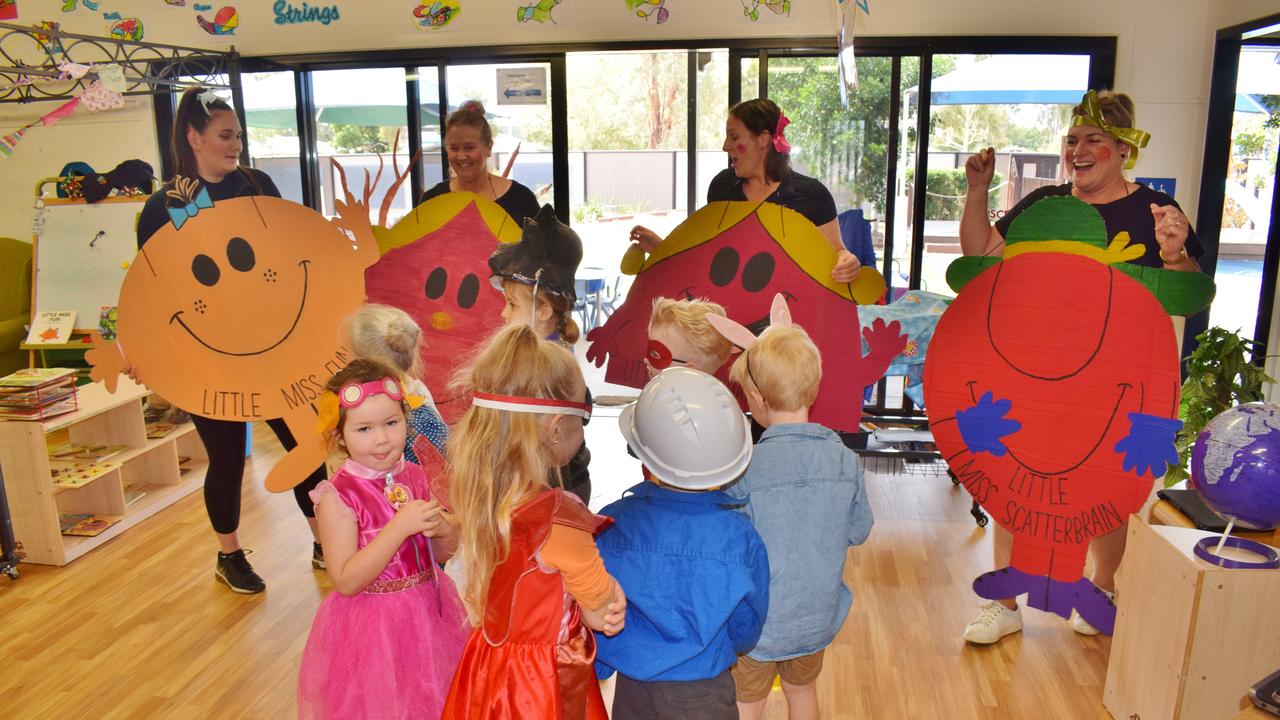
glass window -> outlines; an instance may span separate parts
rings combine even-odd
[[[320,164],[320,211],[327,216],[334,215],[335,190],[341,191],[341,179],[329,159],[336,159],[344,169],[350,191],[358,196],[364,184],[364,172],[368,171],[370,180],[377,178],[369,205],[371,221],[377,222],[382,200],[395,181],[390,154],[399,133],[398,162],[403,172],[408,162],[406,78],[404,68],[363,69],[315,71],[313,77],[317,133],[317,154]],[[414,204],[409,184],[405,181],[396,192],[386,222],[389,227],[406,214]]]
[[[303,204],[299,143],[293,71],[264,73],[243,73],[241,77],[246,123],[246,133],[251,165],[269,175],[281,193],[282,197]]]
[[[582,238],[587,256],[583,263],[615,268],[626,245],[626,233],[634,224],[642,224],[664,236],[687,216],[687,92],[688,54],[685,50],[596,53],[568,53],[567,60],[571,221]],[[617,257],[591,258],[593,247],[615,248]]]
[[[926,245],[920,287],[937,293],[952,294],[945,281],[945,269],[959,251],[959,223],[967,188],[964,165],[970,155],[986,147],[996,148],[996,174],[991,186],[989,213],[993,222],[1033,190],[1043,186],[1060,184],[1064,180],[1063,139],[1068,128],[1071,108],[1079,102],[1088,85],[1089,55],[1030,55],[1000,54],[996,55],[934,55],[930,106],[924,237]],[[913,190],[914,154],[909,160],[907,174],[908,204],[918,202]]]
[[[422,157],[418,170],[425,190],[439,183],[443,178],[442,148],[443,123],[441,116],[439,89],[439,70],[435,65],[416,68],[421,120],[420,137]]]
[[[1245,47],[1241,50],[1232,127],[1231,154],[1225,181],[1225,197],[1215,278],[1217,290],[1210,312],[1210,325],[1218,325],[1251,338],[1255,333],[1259,303],[1271,300],[1260,298],[1264,255],[1271,222],[1272,199],[1276,186],[1277,148],[1280,143],[1280,95],[1266,94],[1269,89],[1280,89],[1280,66],[1275,62],[1279,54],[1275,47]],[[1257,339],[1266,342],[1266,336]]]
[[[695,209],[705,205],[708,186],[716,174],[727,167],[727,157],[722,149],[725,136],[725,125],[728,114],[728,72],[729,54],[727,50],[701,50],[696,55],[697,79],[697,183],[695,191]]]
[[[549,63],[531,64],[500,64],[452,65],[447,68],[447,94],[451,112],[468,100],[479,100],[484,106],[495,137],[490,163],[491,171],[510,178],[530,188],[542,203],[550,204],[553,200],[552,125],[549,99],[551,90]]]

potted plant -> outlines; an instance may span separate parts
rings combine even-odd
[[[1197,437],[1210,420],[1229,408],[1245,403],[1263,400],[1262,385],[1267,382],[1276,382],[1259,365],[1252,362],[1261,350],[1259,343],[1222,328],[1214,326],[1197,336],[1198,345],[1186,360],[1187,376],[1181,390],[1180,418],[1184,423],[1175,440],[1179,455],[1178,466],[1170,464],[1164,480],[1167,487],[1187,478],[1189,460]]]

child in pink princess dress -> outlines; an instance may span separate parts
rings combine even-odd
[[[312,491],[329,574],[336,588],[319,607],[303,655],[297,691],[298,717],[306,720],[439,718],[467,636],[466,614],[452,581],[438,567],[456,549],[457,533],[448,514],[432,496],[426,475],[419,466],[403,460],[408,400],[394,370],[379,362],[361,359],[354,361],[330,379],[319,402],[321,431],[329,433],[349,457],[339,471]]]

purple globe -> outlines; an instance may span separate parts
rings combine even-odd
[[[1212,509],[1227,518],[1234,517],[1238,525],[1251,529],[1267,530],[1280,525],[1280,406],[1255,402],[1232,408],[1215,417],[1198,436],[1191,458],[1191,485]]]

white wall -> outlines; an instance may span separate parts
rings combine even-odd
[[[1177,198],[1194,219],[1198,191],[1213,39],[1216,29],[1278,11],[1276,0],[1048,0],[1025,0],[1019,4],[993,0],[870,0],[871,16],[859,20],[862,35],[903,36],[940,35],[1098,35],[1118,37],[1116,88],[1135,97],[1139,126],[1154,135],[1134,174],[1178,179]],[[623,0],[566,0],[554,10],[555,24],[518,24],[514,9],[534,0],[462,0],[463,10],[453,25],[442,31],[418,31],[410,21],[411,1],[332,0],[342,19],[326,27],[319,24],[275,25],[270,1],[241,2],[240,25],[234,36],[210,36],[197,27],[192,4],[175,8],[157,0],[101,0],[101,9],[143,19],[148,41],[214,48],[235,47],[245,55],[436,46],[587,42],[652,39],[813,36],[835,32],[831,0],[794,0],[790,21],[749,23],[742,17],[740,0],[667,0],[672,19],[662,27],[631,17]],[[79,159],[105,170],[124,159],[140,157],[158,166],[150,109],[144,101],[130,110],[95,116],[79,115],[52,128],[35,127],[11,159],[0,164],[0,235],[28,237],[30,187],[35,178],[55,173],[66,161]],[[45,18],[61,21],[65,30],[102,35],[107,23],[83,7],[72,13],[57,12],[58,2],[26,0],[19,5],[23,25]],[[0,130],[12,129],[37,112],[52,110],[51,102],[30,106],[0,106]]]

